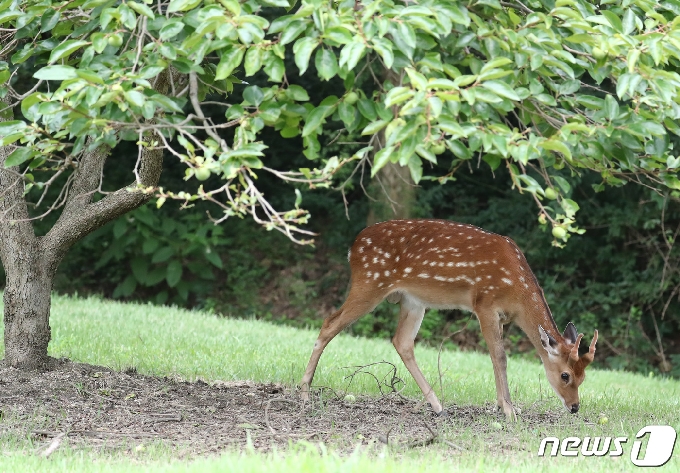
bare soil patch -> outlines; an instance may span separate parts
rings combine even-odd
[[[352,403],[326,389],[315,390],[312,402],[303,404],[295,390],[276,384],[262,384],[250,382],[192,382],[142,375],[132,371],[116,372],[106,368],[60,360],[52,371],[27,373],[0,365],[0,437],[32,438],[47,446],[58,435],[68,436],[70,446],[107,449],[126,448],[157,442],[167,444],[178,457],[191,457],[230,448],[243,448],[249,441],[257,449],[285,448],[291,440],[322,441],[337,448],[351,450],[358,444],[388,443],[407,448],[437,442],[442,449],[454,454],[460,450],[455,433],[469,428],[481,436],[495,435],[490,418],[504,424],[504,420],[491,403],[481,407],[446,405],[448,417],[439,418],[415,400],[404,399],[394,393],[378,398],[360,396]],[[564,417],[556,413],[526,412],[521,416],[526,427],[540,430]],[[522,449],[519,439],[509,442],[499,442],[499,453],[508,449]]]

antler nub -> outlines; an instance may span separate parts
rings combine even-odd
[[[579,347],[583,334],[581,333],[582,334],[578,334],[577,338],[570,352],[569,359],[569,364],[573,366],[578,360],[579,359],[578,352]]]
[[[591,363],[594,359],[594,357],[596,349],[596,345],[598,338],[598,332],[596,329],[594,332],[594,336],[592,340],[590,345],[589,352],[583,355],[582,360],[583,358],[584,367]]]

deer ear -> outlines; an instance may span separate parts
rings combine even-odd
[[[578,336],[578,332],[576,328],[572,322],[569,322],[566,327],[563,334],[563,337],[568,340],[571,344],[575,343]]]
[[[559,355],[559,352],[557,348],[558,345],[555,339],[546,332],[543,327],[539,325],[539,332],[541,340],[542,345],[547,352],[551,355]]]

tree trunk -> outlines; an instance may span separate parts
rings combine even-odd
[[[28,370],[45,368],[48,363],[47,349],[51,336],[49,321],[51,302],[51,291],[55,271],[46,264],[39,248],[33,243],[14,240],[9,246],[9,252],[3,260],[7,282],[4,295],[4,318],[5,362],[11,366]]]
[[[367,219],[367,226],[383,221],[394,219],[407,219],[412,218],[416,196],[416,188],[411,177],[409,168],[389,161],[376,175],[369,188],[369,193],[372,198]],[[395,85],[401,85],[401,76],[390,69],[385,69],[383,73],[383,81],[388,81]],[[379,143],[384,144],[386,140],[384,128],[378,134]],[[391,110],[396,114],[399,110],[395,105]],[[376,148],[373,152],[377,152],[380,148]]]
[[[416,197],[415,186],[411,178],[409,168],[401,166],[397,163],[389,163],[379,170],[374,181],[369,187],[371,196],[376,199],[371,201],[367,221],[368,225],[391,219],[406,219],[412,217]]]
[[[27,370],[47,368],[50,361],[46,351],[52,334],[49,321],[53,280],[59,264],[72,245],[96,229],[145,203],[152,197],[150,193],[127,188],[138,186],[145,190],[157,186],[162,170],[163,150],[155,148],[143,148],[140,154],[138,177],[133,183],[93,203],[93,197],[100,187],[104,164],[110,152],[109,148],[102,145],[74,159],[75,170],[68,198],[55,225],[44,237],[36,237],[24,194],[24,178],[19,167],[5,168],[5,163],[12,150],[10,146],[0,146],[0,256],[6,275],[6,286],[4,296],[4,322],[5,364]],[[168,72],[159,76],[156,89],[165,94],[169,85]],[[0,100],[0,109],[10,102],[9,97]],[[11,113],[0,117],[0,121],[12,118]]]

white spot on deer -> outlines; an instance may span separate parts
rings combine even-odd
[[[520,276],[519,281],[523,283],[525,282],[525,280],[524,276]]]
[[[405,241],[405,237],[402,236],[399,240],[399,241],[403,243]]]
[[[384,275],[387,277],[391,276],[390,275],[390,270],[389,272],[388,270],[384,272]]]
[[[450,236],[446,236],[446,239],[450,239],[451,237]]]
[[[393,245],[394,245],[394,239],[390,239],[390,244]]]
[[[373,263],[378,263],[378,258],[376,257],[373,258]]]
[[[367,274],[368,279],[369,278],[372,277],[372,273],[370,270]]]
[[[445,277],[441,277],[443,276],[436,275],[435,277],[434,275],[434,279],[440,281],[447,281],[447,278]]]
[[[528,287],[528,284],[524,284],[524,287],[528,289],[529,285]]]
[[[378,287],[383,287],[384,285],[384,283],[382,282],[378,284]]]
[[[475,282],[479,282],[483,279],[480,277],[476,277],[475,280]]]
[[[437,262],[433,261],[430,263],[430,266],[436,266],[437,264]]]
[[[494,290],[495,288],[495,286],[488,286],[488,290]]]
[[[418,277],[423,278],[428,278],[430,277],[429,274],[425,273],[422,273],[418,274]]]
[[[425,265],[427,265],[429,262],[429,260],[425,260],[423,263]]]
[[[428,243],[432,243],[434,240],[434,238],[431,238],[428,242]]]
[[[366,241],[366,243],[370,245],[372,242],[373,241],[369,238],[365,238],[364,241]]]
[[[386,233],[388,234],[386,235],[391,236],[393,232],[391,230]]]
[[[441,267],[445,266],[444,265],[444,262],[439,262],[438,266]]]
[[[532,301],[533,299],[536,303],[538,300],[538,298],[536,293],[532,293]]]
[[[375,281],[375,279],[378,279],[379,275],[379,273],[377,272],[375,272],[373,277]]]
[[[367,264],[366,262],[364,265],[364,268],[368,268],[369,266],[368,262]]]
[[[395,284],[391,283],[387,286],[390,287],[391,287]]]
[[[471,236],[469,236],[465,239],[470,240],[474,238]]]
[[[359,253],[363,253],[364,252],[364,248],[363,246],[359,248]]]
[[[385,258],[390,258],[391,256],[391,254],[387,252],[384,254]]]
[[[510,275],[511,273],[503,267],[501,267],[500,270],[507,275]]]
[[[425,242],[426,238],[427,237],[424,237],[420,240],[423,242]]]
[[[512,285],[513,284],[512,280],[511,280],[507,278],[502,278],[501,281],[508,285]]]
[[[364,256],[362,258],[362,262],[365,262],[367,258],[368,257]]]
[[[491,262],[493,262],[493,264],[498,264],[497,260],[495,259]]]
[[[385,264],[385,259],[381,259],[380,262],[380,264],[384,266]]]
[[[465,267],[469,264],[466,262],[458,262],[457,264],[456,262],[456,267]]]
[[[412,268],[411,267],[407,267],[403,270],[405,271],[403,272],[407,274],[412,272]]]
[[[493,277],[490,275],[485,276],[488,278],[486,279],[490,279]]]
[[[400,258],[400,257],[398,254],[395,259],[395,262],[399,262]]]

